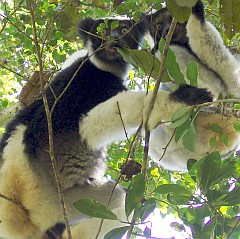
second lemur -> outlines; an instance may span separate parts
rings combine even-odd
[[[198,1],[194,7],[187,23],[177,24],[171,43],[171,48],[174,52],[182,73],[186,75],[185,71],[188,63],[191,61],[197,62],[199,73],[198,83],[199,87],[203,87],[209,89],[216,100],[220,93],[225,96],[231,93],[236,97],[240,98],[239,86],[240,82],[239,75],[239,70],[240,64],[229,51],[225,46],[220,35],[213,25],[204,19],[204,7],[201,1]],[[159,163],[165,168],[172,170],[186,171],[187,167],[187,160],[190,158],[198,159],[210,152],[216,150],[220,152],[222,158],[226,158],[234,153],[240,142],[240,136],[231,125],[236,121],[234,118],[229,119],[218,114],[204,113],[200,113],[195,122],[197,133],[196,152],[190,152],[183,147],[180,142],[177,144],[172,140],[166,151],[164,156]],[[157,57],[160,58],[159,52],[157,47],[161,37],[166,37],[172,18],[171,13],[165,8],[163,8],[148,16],[147,17],[150,27],[150,32],[151,38],[150,42]],[[174,131],[166,125],[160,125],[151,133],[150,151],[150,155],[158,162],[164,152],[163,148],[167,145]],[[228,137],[228,145],[224,144],[219,137],[218,133],[212,131],[210,125],[217,124]],[[210,146],[210,139],[216,136],[217,142],[216,146],[213,150]],[[173,83],[162,83],[161,87],[165,89],[171,89]]]

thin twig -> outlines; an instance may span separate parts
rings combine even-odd
[[[27,209],[19,202],[2,194],[0,192],[0,198],[2,198],[16,205],[21,209],[22,209],[27,216],[29,213]]]
[[[130,140],[129,140],[126,128],[124,123],[120,109],[119,102],[117,102],[118,113],[117,111],[118,115],[119,113],[120,118],[123,128],[126,138],[126,139],[130,145]]]
[[[160,162],[165,155],[168,147],[173,139],[173,138],[175,134],[176,130],[175,128],[173,133],[174,134],[172,134],[170,139],[166,145],[163,149],[164,150],[162,155],[159,160]]]
[[[0,63],[0,67],[7,70],[20,77],[23,79],[24,79],[24,76],[15,71],[8,67],[1,64]]]
[[[36,49],[39,67],[40,82],[41,86],[42,93],[44,106],[45,108],[48,126],[49,146],[49,152],[51,160],[53,170],[56,181],[58,191],[60,199],[61,207],[63,212],[64,220],[68,237],[68,239],[72,239],[69,223],[67,216],[65,203],[64,198],[63,191],[61,186],[60,177],[57,171],[57,167],[56,162],[54,150],[53,139],[52,119],[48,104],[46,93],[44,89],[43,67],[43,64],[41,55],[41,51],[38,40],[35,22],[35,17],[34,13],[32,0],[28,0],[29,7],[31,15],[33,28],[34,41]]]
[[[234,231],[240,224],[240,217],[237,217],[236,220],[235,224],[233,226],[230,230],[225,238],[226,239],[230,239],[230,237]]]

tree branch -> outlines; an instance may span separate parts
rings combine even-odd
[[[34,43],[36,48],[39,70],[41,89],[42,93],[44,106],[45,108],[48,126],[49,146],[49,152],[52,164],[52,166],[55,178],[60,199],[60,202],[64,218],[64,220],[68,237],[68,239],[72,239],[69,223],[66,211],[66,209],[63,192],[60,180],[60,177],[57,171],[56,159],[55,156],[53,140],[52,117],[52,115],[49,108],[46,93],[44,87],[44,86],[43,65],[41,51],[38,40],[35,21],[35,17],[34,13],[33,4],[32,0],[28,0],[29,7],[31,15],[32,21],[34,39]]]

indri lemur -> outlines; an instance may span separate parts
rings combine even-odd
[[[171,48],[174,52],[183,74],[186,75],[185,71],[188,63],[191,61],[197,62],[199,73],[198,83],[199,87],[203,87],[209,89],[216,100],[220,93],[224,96],[231,93],[238,98],[240,97],[239,86],[240,88],[240,71],[239,73],[240,64],[229,51],[225,46],[220,35],[214,26],[204,18],[204,7],[201,1],[198,1],[192,10],[189,20],[182,24],[178,22],[171,42]],[[166,125],[159,126],[151,133],[150,150],[150,155],[161,164],[164,168],[172,170],[186,171],[187,167],[187,160],[190,158],[198,159],[210,152],[214,150],[218,150],[223,158],[230,156],[236,149],[239,145],[240,139],[239,135],[231,125],[236,120],[233,118],[229,119],[218,114],[208,113],[200,113],[195,122],[197,133],[196,152],[190,152],[183,147],[181,143],[176,144],[173,139],[167,149],[165,156],[159,161],[164,152],[163,148],[167,145],[173,133],[173,129],[171,129]],[[147,16],[150,27],[151,44],[154,52],[159,59],[160,57],[157,47],[161,37],[165,37],[169,29],[172,18],[171,14],[166,8],[162,8],[154,13]],[[219,139],[218,134],[209,129],[211,124],[217,124],[228,137],[228,145],[226,145]],[[217,137],[217,144],[215,148],[210,148],[210,139],[215,136]],[[169,90],[173,84],[171,83],[162,83],[161,88]]]
[[[147,24],[144,19],[137,23],[129,19],[116,19],[112,18],[95,20],[88,18],[79,23],[79,33],[84,42],[85,49],[76,53],[66,61],[61,70],[45,89],[48,105],[52,113],[53,145],[56,161],[57,172],[59,173],[67,210],[67,215],[70,221],[73,239],[87,239],[94,238],[97,232],[100,219],[90,218],[80,221],[84,216],[73,207],[74,202],[82,198],[90,198],[106,205],[111,193],[114,182],[105,177],[106,163],[104,146],[114,141],[125,139],[124,126],[128,134],[132,134],[138,128],[142,121],[146,122],[146,114],[152,94],[141,91],[137,92],[128,91],[124,85],[128,72],[131,67],[118,52],[117,48],[127,47],[133,49],[138,49],[147,30]],[[0,198],[0,231],[2,239],[40,239],[48,229],[64,221],[60,205],[58,192],[49,154],[48,131],[46,115],[41,93],[32,104],[24,108],[10,121],[3,136],[0,147],[2,166],[0,170],[0,193],[22,205],[25,210],[9,200]],[[208,91],[184,85],[173,93],[165,91],[159,92],[155,106],[149,119],[147,127],[151,130],[161,121],[169,121],[173,113],[183,105],[196,104],[211,101],[212,97]],[[120,219],[124,220],[124,191],[119,185],[115,190],[109,207],[114,210]],[[99,239],[103,237],[110,229],[116,227],[117,221],[104,220],[103,226]],[[111,29],[112,21],[118,21],[118,27]],[[63,232],[62,238],[67,238],[66,232]],[[195,97],[189,98],[192,93]]]

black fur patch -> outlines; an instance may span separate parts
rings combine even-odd
[[[192,13],[203,23],[205,20],[204,14],[205,16],[204,6],[202,2],[203,1],[198,0],[196,4],[192,9]]]
[[[178,89],[172,93],[171,94],[170,98],[178,102],[184,103],[188,105],[192,105],[201,104],[207,102],[211,102],[213,101],[213,97],[211,93],[207,89],[203,88],[199,88],[189,85],[180,85]]]
[[[47,235],[49,239],[56,239],[61,238],[61,236],[63,232],[65,229],[65,224],[61,223],[56,224],[54,227],[53,227],[48,230],[47,229],[46,235]]]

